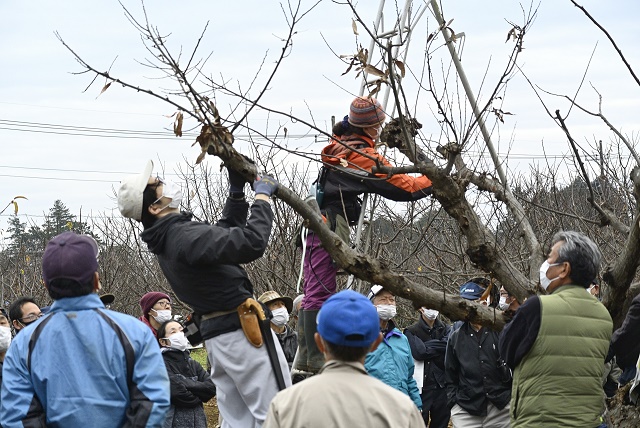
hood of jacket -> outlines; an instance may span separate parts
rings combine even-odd
[[[165,247],[167,234],[166,232],[174,223],[188,222],[192,220],[193,214],[186,212],[182,212],[178,214],[172,214],[159,218],[152,227],[143,231],[140,235],[141,239],[148,245],[148,250],[155,254],[159,254],[162,253]]]
[[[355,147],[364,145],[369,148],[374,148],[374,143],[372,139],[366,136],[358,135],[347,135],[349,136],[335,137],[335,136],[331,139],[331,143],[323,148],[321,155],[323,162],[332,165],[339,165],[341,160],[345,160],[357,149]]]

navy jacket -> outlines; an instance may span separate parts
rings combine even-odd
[[[499,355],[498,346],[498,333],[483,326],[478,333],[473,329],[469,322],[465,322],[460,328],[452,332],[448,340],[445,361],[445,374],[448,404],[450,408],[457,404],[470,414],[477,416],[485,416],[487,411],[487,405],[489,401],[499,409],[503,409],[509,402],[511,397],[511,380],[504,382],[498,364]]]
[[[436,319],[432,329],[421,316],[417,322],[403,331],[408,339],[413,358],[418,361],[424,361],[424,372],[423,391],[436,388],[444,388],[445,384],[444,365],[447,340],[452,326],[444,324],[439,318]]]

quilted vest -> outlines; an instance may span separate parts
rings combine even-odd
[[[540,296],[541,312],[541,324],[537,338],[531,349],[515,369],[512,389],[511,412],[512,427],[568,427],[595,428],[600,425],[600,416],[604,409],[604,395],[601,380],[612,331],[612,321],[607,309],[581,286],[566,285],[558,288],[551,295]]]

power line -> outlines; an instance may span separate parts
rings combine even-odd
[[[45,123],[0,119],[0,129],[11,131],[40,133],[62,135],[93,136],[98,137],[140,139],[157,139],[155,140],[168,139],[175,140],[176,138],[172,131],[146,131],[125,129],[105,128],[88,127],[69,125],[64,125]],[[259,135],[239,134],[235,138],[260,140],[271,139],[283,139],[288,138],[292,139],[311,138],[317,139],[320,135],[318,134],[291,134],[286,137],[282,134],[263,137]],[[183,132],[183,136],[188,137],[198,137],[198,132]]]
[[[72,181],[93,182],[116,183],[121,182],[118,180],[110,180],[90,179],[76,178],[54,177],[30,176],[17,175],[5,174],[0,174],[0,177],[20,178],[27,179],[51,180],[64,181]]]
[[[54,124],[38,122],[20,121],[0,119],[0,129],[9,131],[72,136],[91,137],[131,139],[160,140],[175,141],[177,137],[170,131],[147,131],[126,129],[106,128]],[[320,134],[290,134],[286,137],[282,135],[269,135],[265,136],[244,134],[237,134],[234,138],[246,141],[251,140],[260,141],[265,140],[313,138],[316,143],[319,138],[327,137]],[[524,160],[563,159],[573,157],[568,154],[559,154],[555,155],[534,153],[498,153],[502,159]],[[462,153],[482,158],[489,158],[488,154],[483,151],[474,151],[470,150]],[[198,134],[194,132],[184,132],[184,137],[195,138]]]

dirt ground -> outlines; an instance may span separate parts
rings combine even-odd
[[[637,407],[629,403],[624,399],[630,388],[630,384],[619,389],[615,396],[607,400],[608,407],[611,426],[617,428],[635,428],[640,427],[640,414]]]
[[[218,410],[216,398],[215,397],[207,403],[204,404],[204,408],[205,414],[207,418],[207,426],[210,428],[214,428],[218,426]]]

